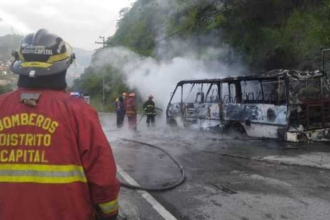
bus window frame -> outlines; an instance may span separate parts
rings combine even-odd
[[[215,83],[211,83],[206,94],[205,103],[217,103],[221,102],[221,100],[219,90],[219,83],[213,82]],[[213,102],[209,102],[208,100],[211,90],[212,90],[213,86],[217,86],[217,96],[218,98],[216,102],[212,101]]]

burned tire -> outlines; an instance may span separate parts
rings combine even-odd
[[[233,132],[238,133],[242,135],[246,135],[247,134],[245,129],[243,125],[241,123],[237,122],[230,122],[226,124],[224,128],[224,132],[228,133]]]
[[[167,122],[168,125],[172,128],[177,128],[178,127],[177,123],[175,119],[169,119]]]

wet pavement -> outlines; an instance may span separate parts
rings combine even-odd
[[[302,220],[328,220],[330,215],[330,147],[329,143],[302,144],[279,142],[271,140],[251,139],[234,134],[222,134],[198,131],[172,130],[165,125],[164,120],[158,119],[156,128],[147,129],[144,118],[139,124],[137,132],[129,132],[126,125],[121,130],[116,129],[114,115],[108,114],[100,114],[102,125],[113,149],[116,161],[119,168],[118,176],[122,182],[132,181],[142,186],[152,187],[165,186],[179,179],[180,175],[178,167],[162,152],[144,145],[128,142],[120,138],[124,138],[153,144],[167,151],[179,161],[185,169],[186,175],[186,180],[184,184],[172,190],[163,192],[152,192],[138,191],[122,188],[120,196],[121,215],[128,219],[155,220],[167,219],[172,220],[262,220],[266,219],[275,220],[279,219]]]

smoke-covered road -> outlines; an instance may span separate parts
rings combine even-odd
[[[234,135],[223,135],[192,131],[170,130],[163,126],[163,122],[159,122],[156,129],[146,130],[144,119],[139,126],[139,133],[133,134],[124,129],[116,131],[114,115],[101,115],[102,124],[113,149],[116,161],[119,167],[119,179],[124,180],[135,181],[143,186],[161,186],[180,178],[180,172],[174,163],[163,153],[149,147],[124,141],[119,138],[126,138],[154,144],[169,152],[184,166],[187,178],[185,183],[174,190],[149,194],[143,191],[136,191],[125,189],[121,189],[120,200],[121,209],[127,219],[156,220],[166,219],[193,220],[262,220],[266,219],[315,220],[324,220],[329,219],[330,213],[330,147],[326,144],[292,144],[273,141],[255,140],[250,140]]]

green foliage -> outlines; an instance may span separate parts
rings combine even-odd
[[[199,49],[200,57],[203,57],[203,49],[211,46],[220,47],[225,44],[231,46],[253,72],[259,72],[279,68],[315,69],[320,67],[321,49],[330,48],[330,0],[251,0],[247,1],[237,0],[228,1],[225,7],[218,1],[205,0],[201,1],[177,0],[172,0],[174,7],[170,15],[159,6],[156,0],[137,0],[131,8],[122,10],[121,15],[115,35],[108,39],[109,46],[124,46],[143,56],[154,56],[158,39],[171,39],[177,37],[183,39],[199,39],[191,42]],[[92,95],[92,102],[99,110],[102,97],[102,78],[104,74],[106,83],[110,87],[106,91],[106,102],[111,103],[123,91],[127,91],[123,78],[119,71],[108,66],[101,69],[88,68],[80,79],[75,82],[74,88],[78,90],[84,90]],[[213,40],[200,40],[203,36],[207,36]],[[106,108],[111,109],[110,104]]]
[[[151,56],[155,47],[153,28],[154,28],[153,23],[155,21],[154,17],[155,15],[153,10],[154,4],[156,4],[155,0],[141,0],[137,1],[129,11],[126,10],[122,11],[122,18],[118,22],[117,26],[118,28],[114,36],[108,39],[108,43],[112,46],[123,46],[129,48],[135,52],[144,56]]]
[[[16,83],[18,77],[10,71],[10,65],[12,58],[12,51],[17,50],[18,50],[21,41],[23,37],[19,35],[8,35],[4,36],[1,36],[0,39],[0,79],[4,85],[2,85],[0,89],[0,93],[4,93],[13,89]]]
[[[119,71],[112,68],[108,66],[106,66],[101,69],[97,69],[92,67],[87,68],[84,73],[80,78],[75,80],[71,89],[71,90],[86,93],[90,95],[91,101],[91,105],[96,109],[100,111],[113,111],[114,107],[113,103],[114,103],[117,97],[124,91],[129,91],[124,83],[123,76]],[[104,80],[104,110],[103,107],[103,78]]]
[[[330,12],[329,8],[325,7],[326,8],[321,7],[319,8],[315,8],[304,10],[295,10],[291,15],[288,20],[287,24],[284,28],[284,34],[285,44],[291,45],[292,51],[295,55],[296,59],[301,63],[305,63],[313,68],[319,67],[320,63],[320,54],[321,50],[325,48],[330,46],[330,41],[329,36],[330,32],[329,19],[326,18]]]
[[[189,10],[180,15],[180,19],[176,18],[175,29],[184,28],[179,34],[183,37],[199,34],[222,33],[221,37],[218,41],[220,46],[222,41],[232,46],[239,54],[243,54],[246,63],[252,70],[268,70],[276,68],[302,68],[307,67],[314,68],[318,68],[320,63],[320,51],[322,48],[329,47],[329,33],[330,29],[329,22],[329,0],[320,1],[288,0],[274,0],[264,1],[256,0],[244,1],[234,0],[229,3],[227,8],[220,8],[215,5],[203,6]]]
[[[210,31],[216,29],[221,28],[227,21],[225,16],[221,14],[216,14],[218,15],[215,15],[214,19],[207,22],[206,29]]]
[[[0,85],[0,94],[4,94],[5,93],[13,90],[13,85],[9,84],[5,85]]]

